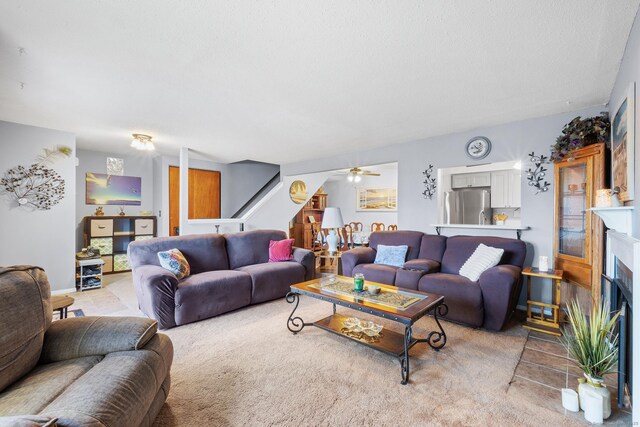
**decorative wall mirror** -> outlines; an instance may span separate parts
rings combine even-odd
[[[290,197],[293,202],[297,204],[304,204],[308,197],[308,192],[307,187],[304,181],[298,180],[292,181],[289,191]]]

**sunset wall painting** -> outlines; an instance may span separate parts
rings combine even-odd
[[[141,177],[120,176],[94,173],[86,173],[86,204],[95,205],[141,205]]]
[[[394,188],[360,188],[357,192],[357,211],[397,211],[397,190]]]

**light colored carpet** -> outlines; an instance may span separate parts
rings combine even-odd
[[[284,299],[247,308],[211,319],[165,331],[173,341],[175,348],[171,393],[156,422],[155,426],[300,426],[399,425],[573,425],[574,421],[552,410],[531,404],[524,396],[507,392],[526,339],[526,331],[518,325],[503,333],[492,333],[444,322],[448,343],[439,353],[424,344],[411,349],[411,381],[409,385],[401,385],[398,359],[314,327],[308,327],[295,336],[286,329],[286,322],[292,308]],[[317,320],[331,313],[331,304],[302,296],[298,313],[307,321]],[[432,318],[422,318],[414,328],[414,336],[422,337],[436,326]],[[355,314],[351,310],[338,308],[342,314]],[[399,324],[384,323],[399,331]]]

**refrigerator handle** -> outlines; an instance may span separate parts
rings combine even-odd
[[[450,192],[446,191],[448,192],[444,192],[445,197],[444,202],[444,212],[445,216],[444,221],[445,224],[450,224]]]

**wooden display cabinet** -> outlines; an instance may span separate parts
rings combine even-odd
[[[564,271],[565,280],[591,290],[592,299],[597,303],[601,295],[601,277],[603,266],[604,226],[602,220],[588,209],[595,207],[596,190],[605,188],[607,183],[606,172],[607,149],[603,143],[598,143],[571,152],[562,161],[555,163],[555,231],[554,242],[555,268]]]
[[[294,218],[291,238],[295,239],[294,245],[302,248],[309,249],[313,248],[313,231],[314,223],[308,218],[313,216],[317,228],[321,223],[324,210],[327,205],[327,194],[321,193],[316,193],[311,198],[297,214]]]

